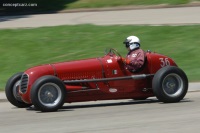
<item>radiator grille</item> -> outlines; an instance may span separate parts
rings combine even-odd
[[[24,93],[27,91],[28,83],[28,75],[27,74],[23,74],[21,79],[20,90],[23,94]]]

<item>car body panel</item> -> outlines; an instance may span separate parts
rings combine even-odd
[[[152,52],[147,52],[146,55],[147,56],[146,61],[144,65],[140,71],[133,73],[126,69],[126,67],[123,62],[120,56],[113,54],[108,54],[100,58],[92,58],[90,59],[73,61],[57,63],[44,65],[31,68],[25,71],[24,74],[28,75],[29,81],[28,79],[28,84],[26,92],[20,92],[23,101],[27,103],[31,103],[30,95],[30,91],[35,81],[41,77],[47,75],[53,75],[58,77],[61,81],[68,80],[68,81],[73,80],[101,79],[120,77],[143,74],[155,74],[159,69],[168,65],[177,66],[175,62],[169,57]],[[152,77],[147,78],[135,80],[131,79],[123,80],[117,80],[97,82],[75,83],[65,84],[67,93],[67,96],[65,101],[69,103],[74,102],[88,101],[103,100],[119,99],[136,98],[144,98],[154,96],[152,89]]]
[[[55,72],[51,65],[49,64],[45,65],[44,65],[33,67],[25,71],[24,74],[27,74],[29,78],[28,81],[27,90],[25,94],[20,91],[22,89],[19,89],[19,94],[21,94],[22,100],[26,103],[31,103],[30,92],[32,86],[37,79],[45,75],[54,75],[55,73]]]

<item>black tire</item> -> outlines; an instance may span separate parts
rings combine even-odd
[[[17,90],[22,76],[23,72],[18,72],[20,73],[17,73],[14,75],[7,81],[5,89],[5,93],[7,98],[10,103],[17,107],[22,108],[30,107],[33,104],[28,104],[22,101],[21,98],[18,93],[18,90]]]
[[[153,79],[153,81],[152,85],[153,91],[156,97],[162,102],[167,103],[171,103],[178,102],[183,99],[186,94],[188,90],[188,80],[186,75],[180,68],[173,66],[167,66],[163,68],[162,68],[158,71],[156,73]]]
[[[65,101],[66,95],[66,91],[64,83],[58,78],[57,77],[48,75],[49,76],[44,76],[35,81],[31,89],[31,100],[36,109],[40,110],[43,112],[51,112],[56,111],[63,106],[63,105]]]

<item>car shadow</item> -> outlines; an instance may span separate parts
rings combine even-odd
[[[25,109],[28,111],[34,111],[35,112],[36,110],[36,113],[54,113],[52,112],[42,112],[34,107],[35,106],[32,106]],[[69,111],[74,111],[70,109],[65,110],[60,109],[56,112]]]
[[[116,103],[99,103],[83,105],[72,105],[68,106],[67,104],[67,106],[63,106],[62,109],[74,109],[89,108],[97,108],[102,107],[117,106],[123,106],[127,105],[142,104],[153,103],[160,102],[156,99],[147,99],[145,100],[136,100],[138,101],[132,100],[128,100],[124,102],[117,102],[117,101],[116,99]]]
[[[117,101],[116,99],[116,103],[101,103],[89,104],[86,102],[84,103],[86,103],[84,106],[83,104],[77,105],[67,105],[65,104],[62,108],[57,111],[58,112],[69,111],[73,111],[75,109],[91,108],[109,107],[110,106],[123,106],[127,105],[142,104],[153,103],[160,102],[156,99],[148,99],[144,100],[128,100],[124,102],[117,102]],[[37,113],[44,113],[42,112],[39,110],[37,110],[34,106],[32,106],[25,109],[28,111],[37,111]]]
[[[150,98],[152,99],[140,100],[128,100],[124,102],[117,102],[117,101],[116,99],[116,103],[99,103],[95,104],[79,105],[72,105],[68,106],[70,105],[64,106],[60,109],[62,110],[69,109],[74,109],[89,108],[95,108],[102,107],[117,106],[133,105],[142,104],[150,104],[154,103],[165,104],[174,104],[172,103],[166,103],[160,102],[158,99],[154,98]],[[181,101],[177,103],[180,103],[193,102],[192,100],[188,99],[184,99]]]
[[[57,112],[74,111],[76,109],[93,108],[109,107],[118,106],[134,105],[141,104],[150,104],[154,103],[163,104],[178,104],[176,103],[165,103],[161,102],[155,98],[155,99],[138,100],[129,100],[122,102],[117,102],[117,99],[116,102],[112,103],[101,103],[89,104],[86,102],[85,106],[84,104],[76,105],[67,105],[65,104],[62,108],[57,111]],[[42,112],[39,110],[38,110],[33,106],[26,108],[27,111],[36,111],[36,113],[53,113],[51,112]],[[186,98],[179,102],[180,103],[194,102],[191,100]]]
[[[174,104],[181,103],[194,102],[194,101],[188,98],[185,98],[179,102],[175,103],[166,103],[160,102],[160,104]]]
[[[91,104],[81,105],[83,104],[77,105],[69,105],[71,106],[67,105],[63,106],[60,110],[59,108],[59,111],[67,111],[71,110],[71,111],[75,109],[93,108],[109,107],[118,106],[134,105],[143,104],[150,104],[154,103],[163,104],[178,104],[176,103],[166,103],[160,102],[158,99],[154,98],[150,98],[152,99],[140,100],[128,100],[124,102],[117,102],[117,101],[116,99],[116,103],[103,103]],[[177,103],[182,103],[193,102],[192,100],[188,99],[184,99],[179,102]]]

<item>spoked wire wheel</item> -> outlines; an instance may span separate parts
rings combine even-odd
[[[50,75],[41,77],[37,80],[35,82],[32,87],[31,92],[31,100],[33,104],[36,108],[36,109],[40,110],[44,112],[49,112],[56,111],[60,108],[61,108],[65,101],[66,95],[66,89],[64,83],[58,78],[54,76],[48,76]]]
[[[38,94],[38,98],[41,104],[43,104],[45,106],[49,107],[53,107],[57,105],[61,99],[62,97],[62,93],[59,87],[59,86],[54,83],[47,83],[43,85],[42,85],[39,90]]]

